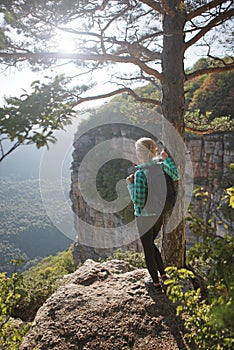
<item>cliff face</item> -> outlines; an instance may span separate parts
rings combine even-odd
[[[131,137],[132,129],[127,127],[123,131],[118,125],[112,126],[106,126],[92,130],[80,137],[78,132],[75,137],[71,178],[71,189],[70,196],[74,213],[74,218],[75,228],[77,232],[77,239],[74,243],[73,248],[73,255],[76,265],[83,262],[88,258],[96,260],[100,258],[105,258],[113,254],[114,250],[119,247],[124,250],[133,249],[137,251],[141,251],[141,245],[138,239],[132,237],[132,230],[128,229],[122,227],[123,221],[120,214],[110,213],[98,210],[86,203],[83,197],[81,187],[78,178],[80,174],[80,166],[85,156],[97,145],[111,138],[117,140],[114,147],[122,149],[125,141],[125,137]],[[104,240],[103,244],[98,240],[99,230],[102,230],[101,236],[100,240]],[[86,179],[84,180],[88,183],[95,182],[96,179],[92,180]],[[97,171],[89,168],[87,174]],[[127,150],[129,154],[134,153],[133,149]],[[110,237],[112,237],[113,242],[109,242]],[[124,178],[127,176],[127,172],[123,177]],[[102,177],[99,182],[102,184]],[[113,234],[117,232],[117,236]]]
[[[129,241],[126,236],[131,236],[131,231],[127,232],[121,233],[121,226],[123,222],[121,215],[102,212],[90,207],[83,198],[78,178],[79,169],[83,159],[88,152],[95,146],[110,138],[114,138],[118,137],[120,143],[124,143],[127,138],[133,138],[129,129],[122,130],[119,125],[111,126],[106,125],[105,127],[95,129],[79,137],[78,133],[75,137],[72,168],[71,198],[75,217],[75,225],[78,235],[73,247],[73,253],[76,264],[83,262],[88,258],[96,260],[101,257],[105,258],[113,253],[113,248],[105,248],[95,247],[95,233],[100,227],[117,229],[115,227],[119,227],[120,235],[125,237],[127,242]],[[189,134],[186,137],[186,144],[192,160],[194,175],[194,186],[203,186],[213,193],[217,192],[218,186],[224,174],[227,172],[229,164],[234,162],[233,133],[216,133],[214,134],[200,136]],[[121,242],[116,242],[116,247],[121,246],[122,249],[134,248],[137,252],[141,250],[141,245],[138,240],[132,240],[135,242],[124,244]],[[205,208],[201,208],[201,204],[193,197],[193,206],[199,214],[205,216],[209,214],[205,212]],[[134,148],[127,151],[130,155],[135,152]],[[94,228],[94,232],[90,233],[90,227]],[[86,237],[90,236],[88,243]],[[120,149],[124,144],[119,144]],[[213,176],[219,174],[218,178]]]
[[[190,151],[190,155],[193,163],[194,181],[195,185],[209,185],[210,188],[214,187],[215,189],[219,185],[220,179],[227,171],[230,163],[233,163],[234,159],[234,134],[230,132],[231,133],[216,133],[208,135],[200,136],[189,134],[187,135],[186,142],[187,146]],[[219,174],[219,178],[214,178],[215,173],[217,176],[217,172]]]
[[[72,274],[65,276],[61,286],[57,290],[38,311],[34,321],[21,346],[20,350],[30,350],[34,349],[47,350],[51,349],[58,350],[121,350],[125,349],[146,350],[188,350],[184,337],[183,321],[176,315],[175,308],[169,301],[165,294],[155,295],[153,290],[146,290],[143,280],[146,273],[146,269],[137,269],[125,262],[116,260],[109,261],[101,264],[88,259],[84,265]]]
[[[229,170],[229,165],[234,162],[234,136],[233,131],[229,133],[216,133],[208,135],[200,136],[188,134],[186,140],[187,146],[189,150],[193,166],[194,178],[194,189],[201,186],[210,194],[206,198],[206,205],[204,205],[200,197],[193,196],[191,202],[192,210],[198,215],[203,218],[203,223],[208,223],[210,219],[214,219],[213,224],[216,229],[216,234],[220,235],[229,232],[231,235],[234,229],[233,215],[230,208],[226,212],[225,217],[220,209],[217,213],[217,208],[220,204],[224,195],[223,188],[229,187],[233,185],[233,180],[230,179]],[[187,239],[188,247],[196,241],[199,241],[199,237],[196,238],[190,235],[189,230],[187,233]],[[228,226],[228,231],[223,225],[225,222]],[[219,222],[223,222],[223,224],[219,224]]]

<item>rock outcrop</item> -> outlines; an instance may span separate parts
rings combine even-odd
[[[73,256],[76,266],[83,262],[89,258],[96,260],[100,258],[104,259],[112,255],[114,250],[120,247],[124,250],[135,249],[137,252],[142,250],[141,244],[137,238],[132,239],[132,230],[122,233],[123,220],[119,213],[108,213],[104,211],[98,210],[87,204],[83,196],[79,180],[80,171],[81,164],[88,163],[83,161],[86,155],[97,145],[101,144],[110,139],[114,139],[116,142],[115,147],[121,149],[125,149],[126,153],[131,154],[132,150],[126,142],[126,138],[131,138],[133,132],[132,127],[126,126],[123,131],[120,125],[104,125],[101,127],[94,128],[83,134],[78,128],[73,145],[74,147],[71,177],[71,187],[70,196],[72,203],[72,207],[74,214],[74,223],[77,236],[73,246]],[[113,246],[103,248],[94,242],[99,234],[97,229],[102,228],[107,231],[109,236],[112,229],[115,233],[118,227],[120,241],[117,237],[116,242]],[[93,173],[93,169],[87,168],[87,174]],[[121,240],[122,238],[126,243]]]
[[[73,273],[64,277],[59,288],[38,311],[34,321],[20,348],[22,350],[30,350],[34,349],[41,350],[122,350],[126,349],[145,350],[164,350],[189,349],[183,337],[184,330],[182,321],[176,315],[174,306],[169,301],[165,294],[155,295],[153,290],[146,290],[143,279],[147,273],[145,269],[137,269],[125,262],[116,260],[100,263],[95,262],[91,260],[87,260],[84,265]]]

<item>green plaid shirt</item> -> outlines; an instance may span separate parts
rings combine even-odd
[[[148,170],[144,167],[148,167],[153,164],[157,163],[161,165],[163,169],[174,181],[179,180],[180,176],[179,172],[177,168],[172,159],[169,157],[162,162],[159,162],[155,160],[149,163],[145,163],[135,167],[139,170],[137,170],[134,177],[134,183],[128,184],[128,188],[132,201],[134,205],[134,212],[135,216],[149,216],[154,214],[148,214],[144,209],[146,198],[147,192],[148,190],[146,177]]]

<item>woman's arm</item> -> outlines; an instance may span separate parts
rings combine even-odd
[[[162,167],[165,172],[175,181],[180,179],[180,174],[174,162],[171,157],[166,157],[161,164]]]

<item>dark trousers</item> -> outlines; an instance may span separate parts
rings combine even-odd
[[[141,216],[137,217],[137,225],[144,252],[146,265],[152,279],[154,283],[159,283],[158,272],[162,275],[166,274],[165,273],[164,266],[160,251],[157,247],[154,242],[161,228],[167,222],[166,218],[171,215],[173,208],[175,204],[175,198],[171,199],[172,200],[167,200],[163,209],[159,217],[155,216]]]
[[[164,219],[164,215],[162,215],[156,220],[154,216],[141,216],[137,217],[137,224],[140,237],[143,247],[145,258],[146,265],[152,279],[154,283],[159,283],[158,274],[158,270],[160,274],[164,276],[165,272],[162,259],[161,254],[154,242],[163,224]]]

